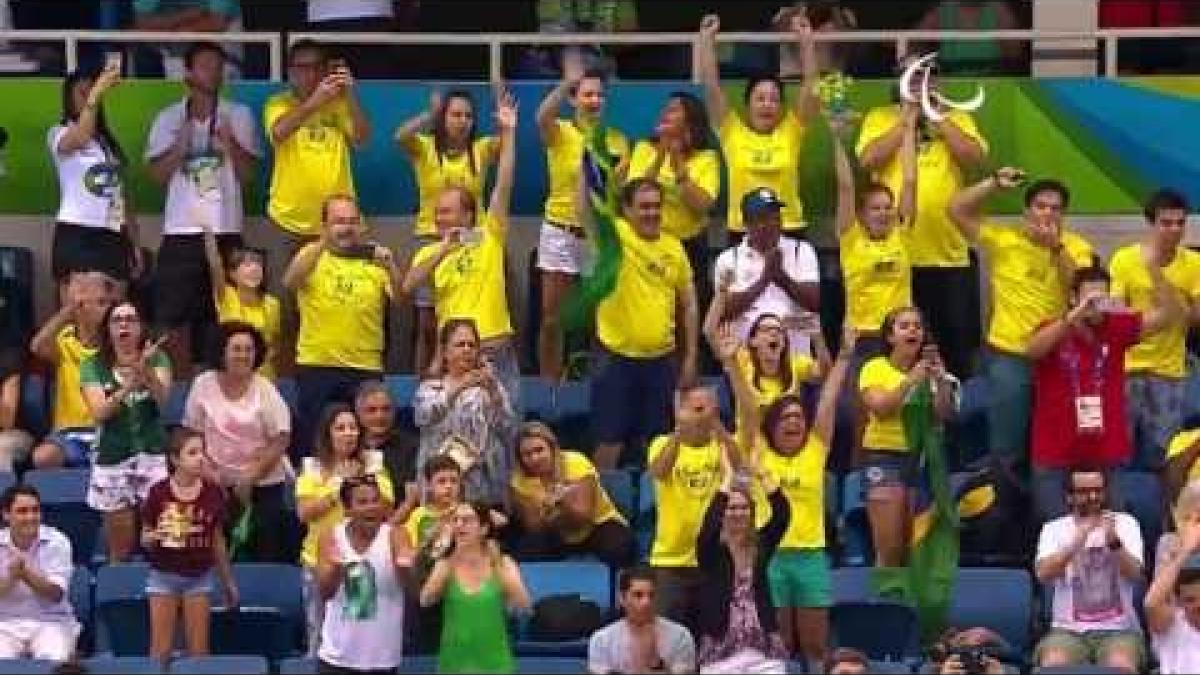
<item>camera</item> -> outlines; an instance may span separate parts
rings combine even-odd
[[[956,656],[962,665],[964,672],[968,675],[983,675],[986,671],[987,665],[987,661],[990,656],[989,652],[986,647],[979,646],[973,647],[960,647],[949,650],[947,657]]]

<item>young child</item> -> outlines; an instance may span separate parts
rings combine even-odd
[[[150,656],[164,662],[171,655],[177,620],[182,613],[186,650],[190,656],[208,655],[211,572],[216,569],[227,606],[236,607],[238,598],[223,532],[225,496],[220,486],[204,478],[204,440],[202,435],[188,429],[177,429],[168,443],[167,454],[170,476],[151,487],[142,508],[142,543],[151,566],[146,587],[150,612],[151,637]]]

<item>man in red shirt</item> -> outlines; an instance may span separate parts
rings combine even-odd
[[[1028,348],[1029,358],[1035,362],[1031,460],[1034,474],[1035,512],[1042,521],[1062,514],[1065,508],[1063,490],[1064,470],[1082,466],[1103,470],[1119,467],[1130,461],[1131,447],[1124,400],[1124,353],[1146,335],[1154,333],[1167,325],[1179,310],[1175,294],[1164,279],[1158,261],[1146,260],[1156,295],[1153,308],[1143,314],[1129,310],[1110,297],[1110,277],[1101,266],[1078,269],[1072,282],[1071,307],[1064,317],[1046,323],[1034,334]],[[1156,254],[1147,246],[1147,258]]]

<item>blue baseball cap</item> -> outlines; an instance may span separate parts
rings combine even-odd
[[[770,210],[779,210],[786,206],[774,190],[766,187],[760,187],[744,194],[741,201],[741,211],[744,218],[751,218],[762,214]]]

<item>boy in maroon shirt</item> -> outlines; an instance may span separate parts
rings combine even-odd
[[[1143,337],[1162,329],[1179,310],[1177,301],[1156,261],[1146,260],[1155,291],[1155,306],[1143,315],[1125,308],[1110,296],[1110,275],[1101,267],[1079,269],[1073,278],[1069,310],[1063,318],[1047,322],[1032,336],[1027,355],[1035,363],[1031,461],[1034,472],[1036,515],[1043,521],[1062,514],[1065,508],[1063,489],[1064,469],[1081,466],[1102,470],[1119,467],[1130,460],[1131,446],[1124,403],[1124,354]]]

